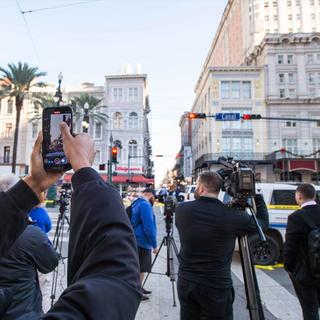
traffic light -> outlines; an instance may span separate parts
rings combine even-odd
[[[193,119],[201,119],[206,118],[206,114],[204,113],[195,113],[189,112],[187,115],[188,119],[192,120]]]
[[[113,146],[115,147],[112,147],[111,152],[111,160],[113,163],[117,163],[117,154],[118,152],[117,147]]]
[[[105,171],[106,165],[104,164],[99,164],[99,171]]]
[[[242,117],[243,120],[259,120],[263,117],[259,114],[243,114]]]

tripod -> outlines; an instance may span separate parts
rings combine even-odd
[[[65,220],[70,227],[70,221],[66,214],[68,207],[69,203],[68,199],[70,195],[67,190],[62,190],[60,195],[59,204],[59,214],[55,232],[53,242],[53,247],[55,251],[59,254],[61,260],[66,259],[62,255],[62,251],[63,239],[65,228]],[[53,273],[51,292],[51,297],[50,295],[51,303],[51,308],[55,302],[59,271],[59,262],[57,266],[54,270]]]
[[[251,254],[248,240],[247,236],[238,237],[240,255],[245,287],[246,294],[247,300],[247,309],[249,310],[250,320],[263,320],[265,319],[262,305],[261,301],[259,288],[257,280],[254,266]],[[265,236],[258,222],[254,211],[252,206],[247,203],[246,211],[251,214],[255,223],[260,238],[262,242],[266,242]]]
[[[151,266],[151,270],[152,270],[155,263],[163,246],[167,246],[166,255],[166,260],[167,268],[166,273],[159,273],[151,271],[150,273],[148,273],[143,283],[143,288],[150,274],[151,273],[161,275],[165,275],[169,277],[172,284],[173,300],[173,305],[175,308],[176,304],[175,286],[174,284],[176,280],[176,276],[174,270],[174,266],[173,251],[178,259],[178,250],[175,241],[173,237],[173,214],[168,214],[165,216],[166,234],[163,238],[158,251],[153,261]]]

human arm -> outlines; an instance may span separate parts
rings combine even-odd
[[[59,257],[58,253],[54,250],[45,233],[42,232],[39,227],[31,226],[27,228],[28,234],[28,242],[25,248],[26,254],[35,266],[41,273],[45,274],[50,272],[54,270],[57,265],[58,265]]]
[[[303,236],[303,232],[301,230],[301,222],[297,214],[292,214],[288,216],[288,218],[286,232],[285,236],[284,253],[283,251],[284,259],[284,268],[289,272],[294,272],[295,267],[296,263],[297,253],[297,248],[299,248],[300,241]]]
[[[124,208],[123,203],[118,192],[112,187],[104,182],[95,170],[90,168],[94,158],[94,150],[93,143],[87,134],[81,134],[73,137],[65,124],[60,125],[64,143],[64,150],[75,172],[72,178],[73,190],[69,244],[68,279],[68,287],[50,311],[45,315],[43,319],[63,319],[76,320],[87,319],[89,314],[92,319],[120,320],[124,319],[133,320],[140,302],[140,290],[139,267],[136,242],[132,227]]]
[[[153,248],[157,248],[156,228],[153,217],[153,210],[151,206],[151,205],[144,201],[140,203],[140,207],[142,227],[144,232],[147,237],[148,241],[152,246]]]

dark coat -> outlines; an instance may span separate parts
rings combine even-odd
[[[3,307],[1,320],[5,320],[18,319],[24,315],[23,319],[28,319],[33,320],[42,317],[42,296],[39,285],[38,275],[37,271],[43,273],[47,273],[51,271],[57,266],[59,257],[52,247],[45,233],[43,233],[37,226],[29,225],[12,246],[7,254],[0,259],[0,293],[0,303]]]
[[[307,251],[308,253],[308,242],[307,240],[309,232],[312,230],[303,217],[305,216],[308,220],[312,221],[316,226],[320,227],[320,205],[310,205],[294,212],[288,216],[288,219],[286,232],[284,250],[284,267],[294,279],[307,285],[315,284],[314,280],[311,276],[308,266]]]
[[[6,192],[0,192],[0,258],[5,254],[14,242],[20,235],[26,227],[28,223],[27,214],[33,207],[39,203],[39,199],[35,194],[28,186],[25,182],[21,180]]]
[[[139,268],[137,249],[135,237],[121,198],[117,190],[103,181],[96,171],[90,168],[84,168],[77,171],[72,177],[73,193],[71,212],[71,222],[70,229],[68,271],[68,287],[62,294],[51,310],[45,315],[44,319],[80,320],[84,319],[101,320],[134,320],[140,301],[140,291]]]

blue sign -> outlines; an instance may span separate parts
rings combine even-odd
[[[216,113],[215,116],[215,120],[218,121],[239,121],[240,119],[240,113]]]

